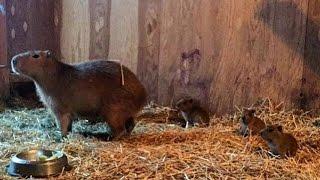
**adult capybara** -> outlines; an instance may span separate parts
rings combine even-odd
[[[134,127],[134,117],[146,102],[146,90],[134,74],[126,67],[122,66],[118,63],[113,61],[97,60],[71,65],[59,61],[53,56],[51,52],[47,51],[31,51],[19,54],[13,57],[11,63],[13,72],[27,77],[34,81],[39,96],[41,100],[52,112],[55,116],[64,137],[71,130],[72,122],[75,118],[82,117],[92,121],[97,117],[102,118],[108,123],[112,131],[111,138],[117,138],[130,133]]]

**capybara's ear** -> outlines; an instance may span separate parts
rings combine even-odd
[[[283,127],[281,125],[277,125],[277,129],[279,132],[283,132]]]

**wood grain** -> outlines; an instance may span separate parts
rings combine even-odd
[[[158,101],[158,88],[159,66],[160,39],[160,27],[161,21],[160,19],[162,7],[162,1],[156,0],[139,0],[139,41],[138,64],[137,70],[138,74],[138,77],[142,82],[146,88],[149,95],[149,101]]]
[[[56,50],[55,44],[54,27],[54,0],[45,0],[41,1],[37,0],[22,1],[14,0],[7,0],[7,15],[8,37],[8,58],[10,59],[16,54],[27,50],[42,49]]]
[[[306,12],[308,2],[300,0],[290,1],[235,1],[210,1],[206,0],[196,1],[189,0],[185,1],[163,1],[163,7],[160,40],[159,83],[159,99],[163,104],[168,105],[178,97],[188,95],[198,99],[209,106],[210,110],[219,114],[232,112],[235,106],[248,106],[261,98],[269,97],[277,103],[284,101],[288,107],[297,107],[300,101],[301,79],[302,75],[304,42],[306,22],[306,18],[302,12]],[[201,53],[200,61],[194,64],[183,62],[180,57],[181,53],[197,47]]]
[[[70,63],[74,63],[83,61],[89,59],[90,49],[90,21],[89,0],[62,0],[62,24],[60,42],[61,49],[61,53],[63,61]]]
[[[121,60],[122,63],[130,68],[133,72],[137,73],[138,55],[138,46],[139,42],[138,31],[138,6],[139,0],[112,0],[111,3],[110,28],[110,39],[109,58]]]
[[[285,102],[287,107],[297,107],[299,104],[299,99],[301,84],[303,58],[299,52],[303,52],[306,22],[306,18],[301,11],[297,11],[293,6],[303,10],[307,10],[307,1],[282,1],[282,4],[277,1],[226,1],[220,9],[224,9],[223,13],[229,13],[228,18],[228,26],[225,27],[225,36],[223,36],[223,53],[220,60],[217,74],[212,84],[210,97],[211,101],[211,110],[221,113],[232,112],[235,105],[242,106],[248,106],[261,98],[268,97],[272,99],[276,103]],[[284,39],[289,42],[284,44]]]
[[[6,15],[6,4],[5,0],[0,0],[0,45],[0,64],[2,65],[6,65],[8,64],[7,53],[7,34]],[[3,100],[7,98],[9,94],[9,72],[8,68],[0,68],[0,100]]]
[[[305,109],[320,109],[320,59],[319,61],[320,53],[320,5],[319,1],[315,0],[309,0],[308,20],[307,24],[306,41],[305,51],[304,64],[304,68],[302,82],[302,98],[303,96],[302,107]]]
[[[90,36],[90,53],[89,58],[92,59],[107,59],[108,57],[109,48],[110,30],[110,18],[111,4],[111,0],[91,0],[89,1],[90,11],[90,29],[91,27]]]
[[[162,6],[161,27],[160,31],[161,33],[160,37],[159,78],[158,87],[159,85],[159,101],[163,104],[169,105],[174,101],[175,96],[180,96],[184,93],[188,93],[188,82],[184,82],[185,78],[190,78],[189,75],[191,74],[186,75],[185,68],[183,73],[181,69],[184,65],[181,56],[182,52],[188,51],[196,47],[194,39],[194,31],[193,14],[195,5],[193,0],[185,0],[169,1],[164,0]]]

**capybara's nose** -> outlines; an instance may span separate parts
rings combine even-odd
[[[16,66],[17,64],[17,59],[13,59],[12,61],[12,65]]]

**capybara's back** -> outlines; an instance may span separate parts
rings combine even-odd
[[[119,137],[122,135],[130,133],[134,126],[133,118],[146,102],[146,90],[134,74],[126,67],[114,61],[97,60],[71,65],[66,64],[56,60],[52,55],[50,51],[32,51],[17,55],[12,60],[12,67],[14,72],[27,76],[35,82],[39,96],[45,105],[54,113],[62,131],[62,135],[66,135],[71,129],[72,120],[77,117],[84,117],[90,120],[101,117],[110,125],[113,137]]]

